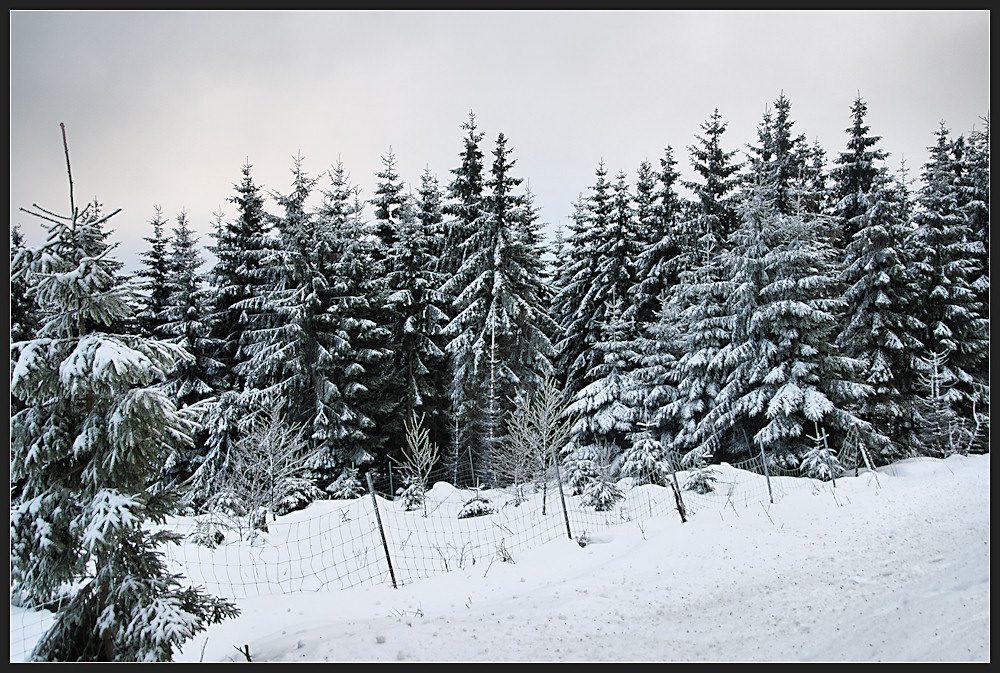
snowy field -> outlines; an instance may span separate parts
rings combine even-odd
[[[371,511],[372,500],[321,502],[282,518],[253,543],[230,538],[215,550],[186,544],[169,558],[210,591],[234,596],[242,614],[198,634],[174,659],[185,662],[258,662],[594,662],[989,662],[990,455],[914,458],[874,472],[838,478],[835,485],[805,479],[773,478],[773,504],[760,476],[723,465],[715,497],[683,493],[692,513],[682,524],[668,489],[631,488],[629,498],[643,497],[604,516],[575,509],[568,515],[575,537],[588,539],[584,546],[568,538],[557,496],[550,489],[545,517],[521,513],[518,523],[530,522],[533,534],[511,535],[499,554],[495,534],[480,548],[469,542],[469,530],[506,531],[509,507],[490,515],[456,521],[455,512],[468,496],[440,482],[429,494],[429,511],[402,512],[399,502],[378,499],[399,589],[391,585],[379,542],[342,541],[346,558],[292,555],[287,531],[313,530],[314,539],[295,548],[329,549],[330,528],[347,528]],[[11,608],[11,661],[22,661],[47,615]],[[230,559],[224,579],[214,566],[195,561],[206,556]],[[433,553],[406,555],[418,539],[431,538]],[[344,525],[306,525],[320,514]],[[191,523],[178,519],[174,525],[187,532]],[[233,567],[244,575],[233,581]]]

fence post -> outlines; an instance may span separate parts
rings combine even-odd
[[[768,489],[770,503],[774,505],[773,497],[766,456],[763,446],[761,444],[760,449],[762,462],[767,485]]]
[[[388,546],[387,541],[382,524],[379,512],[377,501],[372,482],[370,472],[366,472],[366,478],[372,500],[377,523],[382,541],[392,583],[394,589],[398,588],[395,577]]]
[[[572,539],[571,529],[561,481],[561,475],[559,469],[559,464],[557,455],[554,446],[550,447],[553,457],[553,463],[555,471],[562,509],[563,513],[568,537]]]
[[[682,523],[687,521],[686,510],[682,498],[680,489],[676,477],[676,471],[675,462],[672,456],[668,457],[671,470],[671,488],[672,488],[680,518]]]

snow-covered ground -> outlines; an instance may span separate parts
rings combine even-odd
[[[913,458],[872,473],[838,478],[835,485],[800,480],[774,500],[734,504],[722,498],[696,500],[695,512],[683,524],[675,511],[646,516],[591,532],[585,547],[564,536],[511,553],[508,563],[494,558],[392,587],[387,583],[237,599],[242,614],[198,634],[174,659],[184,662],[245,662],[245,647],[253,661],[286,662],[516,662],[520,661],[725,662],[989,662],[990,459],[988,454],[940,459]],[[12,660],[19,660],[31,643],[14,642],[17,625],[39,617],[12,607]]]

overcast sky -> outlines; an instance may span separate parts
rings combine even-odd
[[[365,200],[372,197],[383,157],[391,146],[402,181],[416,188],[425,167],[445,185],[460,162],[465,122],[472,111],[485,136],[481,146],[489,166],[498,132],[507,137],[516,176],[528,178],[541,218],[552,227],[569,224],[574,201],[591,186],[602,158],[611,177],[624,170],[631,185],[643,158],[656,166],[670,144],[684,179],[693,179],[689,149],[716,107],[728,126],[722,140],[726,150],[740,150],[753,141],[764,111],[783,93],[791,102],[792,130],[825,147],[829,164],[845,147],[852,103],[859,93],[868,105],[867,121],[895,171],[904,156],[912,178],[918,177],[941,121],[957,136],[982,127],[989,110],[989,11],[689,11],[479,11],[12,11],[10,15],[10,195],[12,223],[19,223],[30,244],[42,243],[45,232],[36,219],[18,210],[33,205],[68,214],[69,198],[59,122],[66,124],[77,204],[96,197],[108,210],[123,209],[111,222],[121,261],[134,270],[157,204],[172,224],[183,209],[206,247],[217,211],[232,219],[236,210],[229,200],[248,160],[256,183],[269,192],[289,193],[294,156],[301,154],[306,174],[323,176],[316,189],[330,186],[325,173],[340,159]]]

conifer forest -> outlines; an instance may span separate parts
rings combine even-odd
[[[238,611],[233,603],[182,583],[151,550],[173,539],[144,525],[178,512],[196,514],[227,507],[268,518],[363,490],[365,480],[403,474],[396,496],[407,497],[431,475],[460,488],[507,487],[557,465],[564,487],[598,509],[615,500],[614,481],[627,476],[667,486],[670,472],[763,457],[772,473],[827,479],[845,441],[862,442],[876,468],[909,457],[989,452],[989,119],[972,130],[928,129],[928,163],[892,166],[863,99],[844,102],[845,134],[831,154],[795,130],[791,101],[782,94],[766,109],[749,148],[727,142],[727,120],[715,109],[685,146],[658,148],[630,174],[598,162],[564,230],[543,223],[518,160],[517,138],[479,127],[474,112],[455,123],[454,164],[444,181],[431,174],[400,176],[392,150],[382,156],[374,193],[363,194],[341,162],[321,172],[296,159],[287,186],[258,185],[252,164],[234,167],[230,217],[219,216],[203,240],[186,214],[152,208],[138,270],[127,274],[114,246],[116,205],[73,200],[72,127],[61,136],[71,211],[54,204],[20,205],[49,232],[42,246],[28,246],[18,225],[10,235],[11,587],[25,606],[46,606],[60,615],[33,653],[48,660],[169,660],[178,644]],[[680,161],[691,166],[695,180],[681,180]]]

